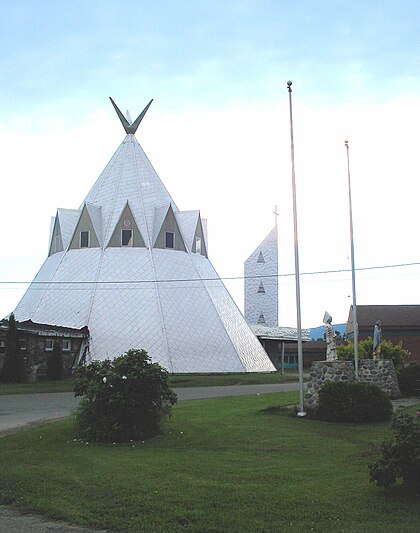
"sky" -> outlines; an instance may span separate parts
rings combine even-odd
[[[305,1],[253,0],[83,1],[3,0],[0,24],[0,133],[1,177],[0,316],[10,314],[47,256],[50,220],[58,207],[77,209],[125,135],[108,97],[136,117],[151,98],[155,99],[136,136],[180,210],[199,209],[208,222],[209,258],[242,311],[243,307],[243,263],[274,226],[276,205],[279,240],[279,324],[296,327],[296,313],[289,104],[286,82],[292,80],[293,116],[302,327],[319,327],[326,309],[337,323],[346,322],[352,300],[347,159],[344,140],[349,139],[357,304],[419,304],[420,256],[416,235],[419,228],[420,167],[417,137],[420,120],[420,13],[418,1]]]

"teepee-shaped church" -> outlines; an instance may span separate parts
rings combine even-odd
[[[261,345],[250,329],[208,258],[205,226],[198,211],[179,211],[134,135],[151,102],[133,123],[122,115],[115,103],[111,100],[126,132],[125,138],[88,194],[79,209],[58,209],[54,220],[47,259],[15,310],[16,320],[76,328],[88,327],[90,358],[95,359],[114,357],[131,348],[145,348],[153,359],[172,373],[212,372],[273,371],[274,367]]]

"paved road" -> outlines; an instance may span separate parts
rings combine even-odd
[[[5,506],[0,506],[0,533],[108,533],[104,530],[100,531],[84,528],[76,526],[72,526],[60,521],[54,521],[46,519],[41,516],[27,514],[23,515],[12,509]]]
[[[17,395],[0,395],[0,436],[46,421],[66,417],[77,407],[78,400],[73,393],[57,393],[51,394],[41,393],[39,394]],[[0,505],[0,533],[107,533],[80,527],[71,526],[62,522],[47,520],[40,516],[27,514],[23,515],[11,508]],[[298,390],[298,383],[289,383],[287,384],[259,385],[252,385],[217,387],[176,388],[176,392],[180,401],[231,396],[261,394],[273,392],[292,391]]]
[[[11,395],[0,395],[0,435],[16,430],[24,426],[38,423],[43,421],[66,417],[77,407],[78,400],[73,393],[41,393],[37,394]],[[288,383],[284,384],[252,385],[213,387],[202,387],[180,388],[175,389],[178,396],[179,401],[242,395],[262,394],[271,392],[294,391],[298,390],[298,383]]]

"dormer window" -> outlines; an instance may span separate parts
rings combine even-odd
[[[195,250],[197,255],[201,255],[201,238],[197,236],[196,237],[195,246]]]
[[[165,248],[167,248],[174,249],[175,245],[175,236],[174,232],[165,232]]]
[[[133,230],[131,229],[122,229],[121,232],[121,246],[133,246]]]
[[[57,234],[54,239],[55,251],[56,252],[62,251],[63,249],[62,243],[62,239],[61,235]]]
[[[80,248],[88,248],[89,246],[89,242],[90,232],[88,231],[81,231],[80,234]]]

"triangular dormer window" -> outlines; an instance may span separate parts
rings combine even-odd
[[[257,323],[258,324],[262,325],[266,325],[266,321],[264,316],[263,313],[260,313]]]
[[[127,203],[121,215],[110,239],[107,247],[145,247],[145,243],[136,223],[128,202]]]
[[[155,228],[159,231],[154,243],[154,248],[163,249],[171,249],[181,251],[186,251],[186,249],[180,229],[171,205],[167,206],[168,207],[156,209],[155,214],[155,219],[154,223],[161,227]],[[164,217],[163,221],[160,225],[160,221]]]
[[[265,263],[265,261],[262,251],[260,251],[257,261],[257,263]]]
[[[199,214],[198,218],[193,241],[192,252],[193,253],[207,257],[207,252],[204,234],[203,228],[200,215]]]
[[[53,231],[51,238],[50,246],[49,255],[52,255],[63,250],[63,244],[59,219],[58,214],[56,215],[54,224]]]
[[[260,293],[265,294],[265,292],[266,292],[262,281],[261,280],[259,287],[257,291],[257,293]]]
[[[90,215],[87,207],[85,203],[83,208],[78,221],[70,243],[69,249],[96,248],[101,247]]]

